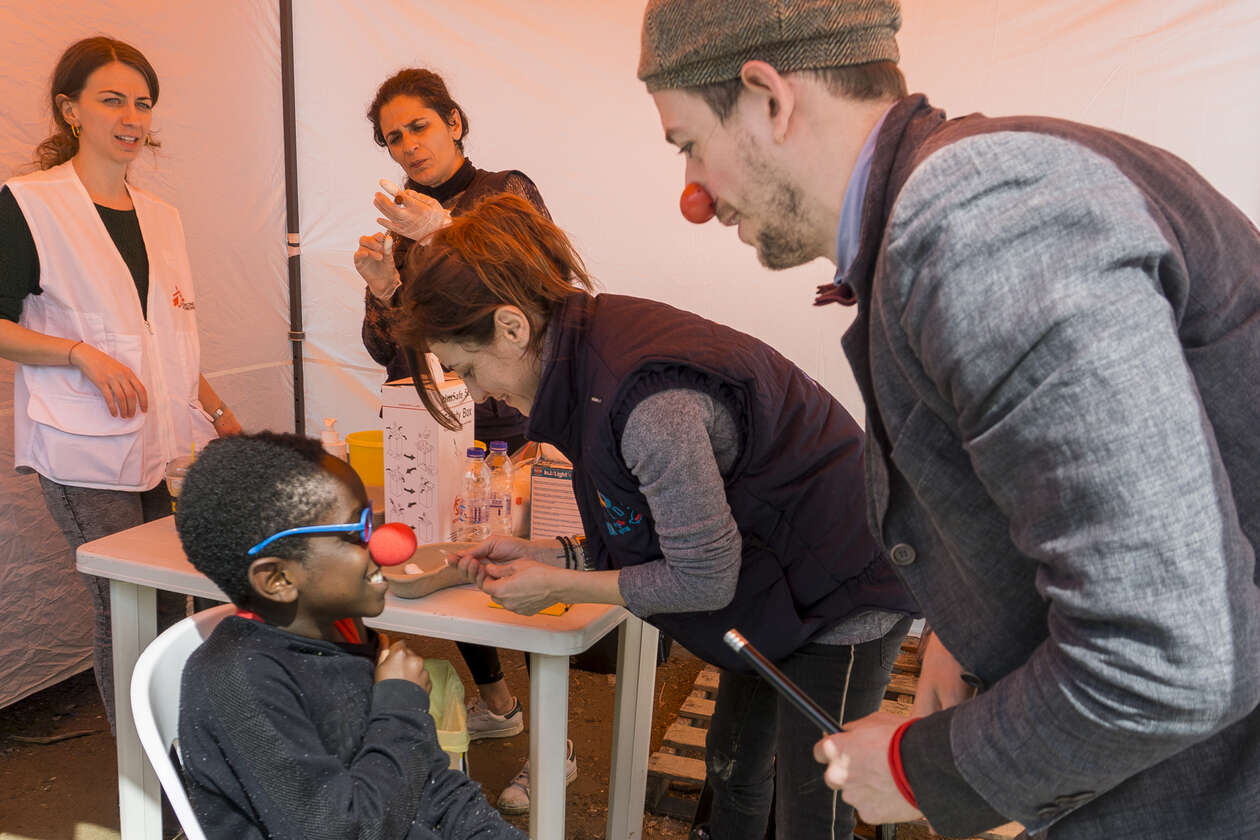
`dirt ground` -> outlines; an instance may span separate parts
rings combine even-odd
[[[0,711],[0,840],[101,840],[118,837],[117,776],[114,739],[110,736],[92,674],[89,670]],[[606,816],[614,689],[613,676],[571,670],[569,733],[574,741],[579,773],[567,791],[566,840],[596,840],[603,837]],[[528,730],[515,738],[474,742],[469,754],[471,777],[480,782],[492,803],[517,772],[528,753]],[[658,669],[651,749],[658,748],[665,730],[690,690],[702,663],[676,644],[669,661]],[[409,642],[423,656],[448,659],[458,667],[470,697],[473,689],[467,670],[453,643],[413,637]],[[686,840],[690,826],[675,819],[644,815],[644,840]],[[528,680],[522,653],[503,651],[503,667],[510,686],[528,708]],[[42,745],[25,739],[47,739],[77,733],[88,733]],[[528,816],[508,818],[521,829],[528,831]]]

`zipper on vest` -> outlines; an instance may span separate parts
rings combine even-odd
[[[147,330],[151,336],[155,336],[154,330],[149,320],[147,319],[143,319],[143,323],[145,324]]]

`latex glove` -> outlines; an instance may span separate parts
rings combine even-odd
[[[922,717],[958,704],[971,698],[975,690],[961,679],[963,669],[943,645],[935,633],[931,633],[928,637],[913,705],[912,716]]]
[[[146,413],[148,407],[147,392],[142,382],[130,368],[86,342],[80,342],[71,348],[69,362],[81,371],[102,395],[112,416],[130,418],[139,410]]]
[[[399,205],[395,199],[381,192],[374,193],[374,205],[382,215],[376,221],[388,230],[423,244],[438,230],[451,223],[451,214],[435,199],[412,190],[403,190],[397,194],[402,201]]]
[[[896,730],[907,720],[903,717],[884,712],[878,712],[863,718],[845,723],[845,731],[823,738],[814,747],[814,760],[826,765],[824,781],[830,788],[841,791],[841,799],[855,807],[862,820],[873,825],[911,821],[923,815],[909,803],[896,787],[887,759],[889,743]]]
[[[354,254],[354,264],[356,269],[365,280],[370,291],[378,300],[389,301],[401,284],[400,278],[393,259],[393,238],[381,232],[371,236],[362,236],[359,240],[359,247]]]

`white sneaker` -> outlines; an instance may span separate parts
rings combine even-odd
[[[497,807],[503,814],[516,815],[528,813],[530,808],[530,762],[526,760],[521,770],[508,786],[501,793],[497,802]],[[574,748],[572,740],[568,740],[565,764],[565,780],[566,786],[576,778],[577,768]]]
[[[497,714],[490,710],[482,697],[478,696],[475,701],[467,705],[466,726],[470,741],[491,738],[505,738],[520,734],[524,729],[524,717],[518,698],[513,698],[514,707],[504,715]]]

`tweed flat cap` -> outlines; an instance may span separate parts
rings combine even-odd
[[[709,84],[737,78],[745,61],[764,60],[781,72],[852,65],[881,60],[898,61],[899,51],[894,37],[901,24],[899,0],[649,0],[644,17],[638,78],[645,82],[649,91]]]

